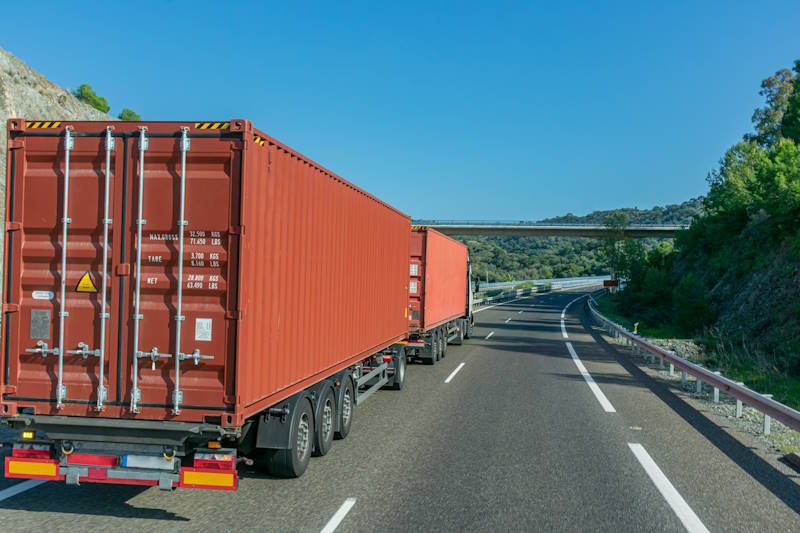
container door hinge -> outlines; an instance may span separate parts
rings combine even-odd
[[[119,276],[129,276],[130,274],[130,264],[128,263],[122,263],[124,264],[120,264],[116,265],[116,275]]]
[[[241,310],[228,310],[225,315],[226,319],[239,320],[243,319],[243,311]]]
[[[24,140],[22,139],[9,139],[8,142],[8,150],[20,149],[24,148]]]
[[[17,221],[7,221],[6,224],[6,231],[10,232],[11,231],[18,231],[22,229],[22,223]]]
[[[236,235],[244,235],[245,233],[245,226],[243,225],[235,225],[230,227],[229,226],[228,232],[229,234]]]
[[[4,303],[2,307],[3,314],[4,313],[14,313],[19,311],[19,304]]]

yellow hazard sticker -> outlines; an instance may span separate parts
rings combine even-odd
[[[81,278],[76,287],[76,292],[93,293],[97,293],[97,287],[89,272],[86,272]]]

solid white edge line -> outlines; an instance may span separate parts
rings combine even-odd
[[[0,491],[0,501],[5,500],[21,493],[36,487],[47,482],[47,480],[31,479],[23,481],[3,490]]]
[[[461,369],[465,366],[465,362],[461,362],[456,368],[445,380],[444,383],[446,384],[450,382]]]
[[[496,304],[476,310],[473,310],[473,315],[483,311],[486,310],[502,305],[508,304],[524,299],[528,298],[531,296],[526,296],[524,297],[519,298],[506,302],[504,302]]]
[[[321,531],[321,533],[333,533],[341,522],[356,503],[356,498],[347,498],[345,501],[331,518]]]
[[[485,340],[487,340],[494,335],[495,332],[493,331],[489,333],[485,338]]]
[[[688,531],[692,533],[708,533],[708,530],[699,518],[671,483],[641,444],[637,443],[628,443],[629,447],[648,475],[659,491]]]
[[[584,294],[570,301],[564,308],[561,313],[561,320],[560,324],[563,338],[568,338],[565,326],[565,315],[569,307],[574,303],[578,301],[587,296]]]
[[[606,413],[616,413],[615,409],[601,390],[587,370],[578,356],[570,342],[566,342],[568,350],[580,373],[587,383],[590,389],[594,394],[596,398],[603,408]]]

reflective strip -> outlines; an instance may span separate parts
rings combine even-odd
[[[181,469],[181,486],[201,486],[208,487],[235,488],[236,484],[236,479],[235,472],[219,472],[197,471],[186,469]]]
[[[229,129],[229,122],[195,122],[193,126],[197,129],[203,129],[201,130],[210,129],[214,130],[217,129]]]
[[[53,129],[59,127],[61,123],[60,121],[26,121],[26,128],[37,129]]]
[[[56,478],[58,474],[58,464],[54,461],[39,462],[35,461],[21,461],[10,459],[7,463],[7,473],[10,475],[25,475],[47,477],[51,477]]]

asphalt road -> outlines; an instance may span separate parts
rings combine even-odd
[[[589,325],[581,302],[574,303],[565,314],[563,333],[560,313],[581,291],[532,296],[480,312],[474,338],[462,346],[450,346],[446,358],[434,366],[410,365],[404,391],[381,391],[357,409],[352,431],[345,441],[336,441],[329,455],[314,459],[304,477],[296,480],[275,479],[250,469],[241,472],[237,493],[182,490],[166,493],[150,488],[86,484],[76,488],[48,481],[0,501],[0,531],[63,530],[134,530],[319,531],[338,522],[337,531],[682,531],[800,531],[800,477],[731,434],[681,399],[669,386],[645,375],[622,350]],[[0,492],[17,485],[20,481],[0,479]],[[566,343],[571,343],[577,362]]]

